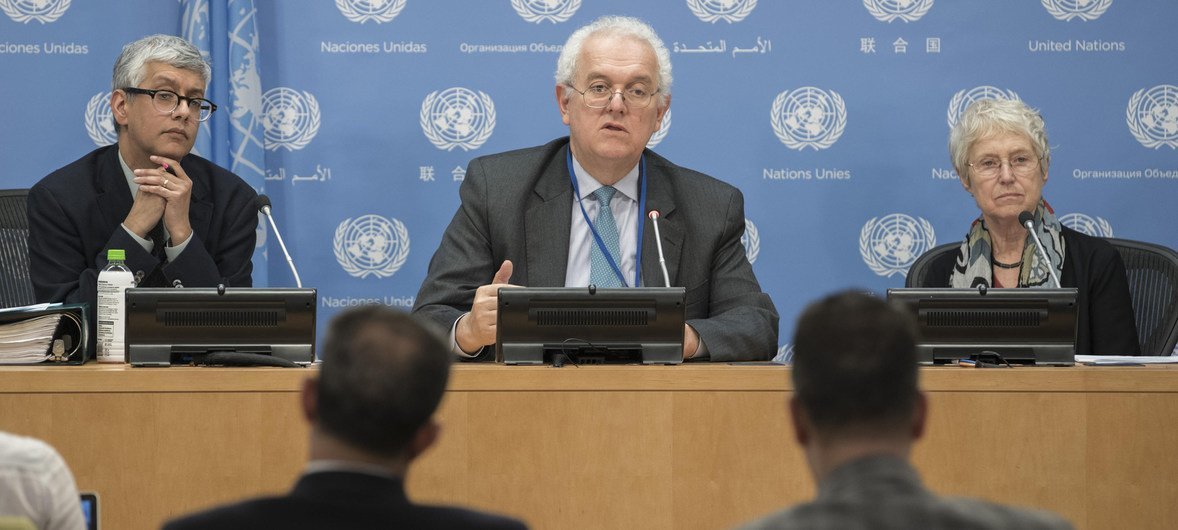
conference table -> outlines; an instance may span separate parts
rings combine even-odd
[[[456,364],[439,415],[442,437],[413,467],[406,482],[410,497],[420,502],[460,504],[521,517],[537,529],[720,529],[813,497],[814,485],[788,423],[785,403],[791,391],[788,367],[773,365],[735,365],[515,367],[490,364]],[[70,464],[80,489],[99,493],[103,528],[110,530],[155,529],[167,519],[198,509],[261,494],[280,494],[288,489],[304,467],[309,443],[297,396],[302,383],[316,369],[171,367],[151,368],[89,364],[81,367],[0,367],[0,430],[38,437],[54,445]],[[1075,367],[994,368],[925,367],[920,382],[930,396],[930,420],[912,457],[929,487],[937,492],[1045,508],[1060,513],[1081,529],[1178,527],[1178,367]]]

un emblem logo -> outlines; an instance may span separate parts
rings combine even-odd
[[[687,0],[688,7],[695,16],[704,22],[716,23],[720,19],[730,23],[739,22],[746,18],[756,6],[758,0]]]
[[[555,23],[566,22],[581,7],[581,0],[511,0],[512,7],[522,19],[528,22],[539,24],[546,20]]]
[[[346,219],[337,226],[333,242],[335,256],[341,267],[353,277],[364,278],[373,275],[380,277],[390,277],[405,263],[410,247],[410,241],[407,229],[401,221],[370,214],[353,219]]]
[[[1112,0],[1041,0],[1044,7],[1054,18],[1064,21],[1069,21],[1075,18],[1079,18],[1085,21],[1096,20],[1112,5]]]
[[[950,129],[954,127],[966,109],[975,101],[987,99],[1000,100],[1006,99],[1013,100],[1020,100],[1019,96],[1012,90],[1003,90],[994,86],[985,85],[958,91],[950,101],[947,112],[948,125]]]
[[[1178,148],[1178,86],[1170,85],[1159,85],[1147,90],[1143,89],[1138,91],[1130,98],[1126,111],[1126,121],[1131,133],[1145,147],[1155,149],[1165,145],[1174,149]]]
[[[0,11],[2,11],[15,22],[24,23],[35,20],[43,24],[52,23],[62,16],[70,6],[71,0],[0,0]]]
[[[264,137],[265,148],[274,151],[281,147],[291,151],[305,147],[316,135],[320,126],[320,111],[316,98],[308,92],[301,92],[285,87],[276,87],[265,92],[262,99],[262,113],[261,120],[265,130]]]
[[[116,128],[109,103],[111,92],[98,92],[88,102],[84,117],[84,122],[87,133],[95,145],[99,147],[116,143],[118,139]]]
[[[440,92],[436,91],[429,94],[423,101],[420,113],[420,124],[424,134],[438,149],[450,151],[455,147],[460,147],[467,151],[479,148],[492,134],[496,121],[496,116],[493,102],[488,94],[459,87],[453,87]]]
[[[759,232],[755,224],[746,218],[745,221],[745,231],[741,238],[741,242],[745,249],[746,253],[746,257],[750,264],[755,263],[760,251],[760,243]]]
[[[1080,213],[1071,213],[1059,217],[1060,223],[1067,227],[1090,236],[1099,237],[1113,237],[1113,231],[1109,222],[1103,218],[1097,217],[1093,217]]]
[[[859,244],[861,257],[871,270],[880,276],[889,277],[897,273],[906,276],[908,269],[918,257],[936,244],[935,233],[930,223],[922,218],[916,218],[900,213],[895,213],[879,218],[872,218],[866,222],[861,231]]]
[[[772,104],[771,121],[774,131],[782,143],[791,149],[802,150],[808,146],[816,150],[828,148],[836,142],[844,131],[847,117],[845,103],[839,94],[833,90],[827,91],[813,87],[804,87],[794,90],[780,93]]]
[[[933,6],[934,0],[863,0],[864,5],[871,15],[880,21],[889,23],[895,20],[899,19],[907,23],[916,21],[923,17]]]
[[[336,8],[350,21],[363,24],[370,20],[379,24],[392,21],[402,10],[405,6],[407,0],[336,0]]]
[[[660,143],[667,136],[671,122],[671,112],[668,108],[660,122],[660,127],[650,138],[646,145],[647,148],[652,149]]]

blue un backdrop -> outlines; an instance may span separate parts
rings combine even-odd
[[[604,14],[628,14],[650,21],[670,48],[675,76],[672,109],[651,146],[663,156],[736,185],[746,194],[746,249],[759,278],[782,312],[782,353],[787,352],[794,318],[807,301],[832,290],[855,286],[877,291],[900,286],[914,258],[933,245],[961,240],[977,210],[953,173],[945,145],[950,125],[969,103],[981,97],[1020,98],[1044,113],[1054,154],[1045,196],[1068,225],[1091,234],[1140,239],[1178,248],[1178,234],[1167,220],[1178,193],[1178,55],[1172,37],[1178,4],[1170,0],[1001,0],[962,3],[943,0],[784,1],[750,0],[509,0],[127,1],[117,4],[63,0],[0,0],[0,99],[6,103],[0,134],[0,188],[22,188],[98,146],[115,141],[107,103],[112,65],[123,44],[150,33],[184,35],[206,51],[215,68],[210,98],[222,106],[198,141],[197,152],[233,170],[274,200],[276,217],[306,285],[318,288],[320,324],[344,307],[372,300],[409,308],[442,232],[458,204],[457,192],[467,161],[476,156],[540,144],[566,133],[556,109],[552,77],[560,47],[570,31]],[[294,284],[269,229],[260,226],[254,283],[275,286]]]

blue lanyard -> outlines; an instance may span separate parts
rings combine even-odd
[[[581,196],[572,161],[571,146],[567,152],[566,161],[571,182],[573,188],[584,219],[589,227],[596,243],[599,247],[619,280],[625,285],[626,281],[620,267],[609,251],[593,223],[590,219],[581,201]],[[639,170],[640,190],[639,207],[639,217],[637,229],[637,245],[633,287],[640,285],[645,217],[644,213],[646,202],[647,184],[644,154],[640,159]]]

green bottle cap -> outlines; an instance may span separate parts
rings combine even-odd
[[[122,249],[108,249],[108,253],[107,257],[108,261],[114,261],[116,260],[121,261],[125,260],[125,251]]]

